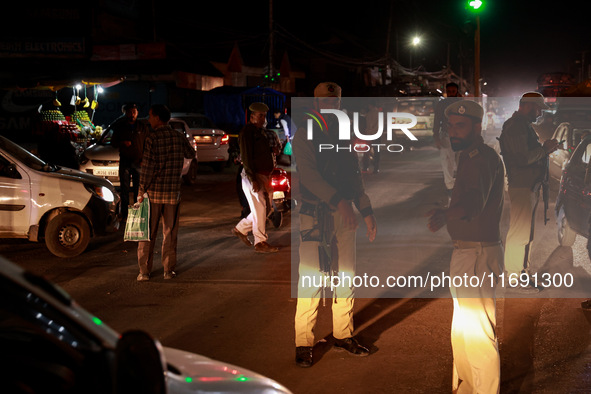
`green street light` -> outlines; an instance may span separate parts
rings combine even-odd
[[[480,0],[472,0],[468,2],[468,9],[469,7],[472,11],[476,11],[474,12],[480,11],[484,3]]]

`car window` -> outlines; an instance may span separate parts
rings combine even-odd
[[[567,130],[567,127],[563,125],[560,125],[556,131],[556,134],[555,139],[559,142],[559,148],[562,149],[567,149],[568,145],[568,142],[565,135],[565,131]],[[560,142],[561,142],[563,143],[561,145]]]
[[[589,164],[591,156],[591,144],[588,143],[582,155],[581,160],[583,163],[588,164]]]
[[[48,164],[42,160],[25,149],[21,147],[13,142],[5,138],[0,138],[0,148],[6,151],[10,155],[14,157],[21,162],[30,168],[40,171],[48,168]]]
[[[576,129],[578,130],[574,130],[573,137],[573,144],[572,146],[576,147],[587,135],[591,134],[591,131],[582,129],[584,130]]]
[[[0,276],[0,346],[5,362],[0,373],[3,389],[8,388],[6,392],[110,392],[110,372],[100,339],[96,337],[76,322],[74,318],[61,311],[36,294],[6,278]]]
[[[404,100],[398,102],[398,112],[403,112],[408,113],[419,116],[428,116],[434,113],[434,102],[431,100]]]
[[[203,116],[189,116],[185,117],[181,117],[181,119],[185,121],[187,124],[189,128],[214,128],[213,122],[208,118]]]
[[[109,128],[105,130],[99,139],[99,141],[98,143],[102,145],[110,145],[112,144],[112,140],[113,132],[112,128]]]
[[[185,128],[183,124],[184,123],[171,121],[169,124],[171,128],[178,131],[179,132],[183,133],[185,132]]]

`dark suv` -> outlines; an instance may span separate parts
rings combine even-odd
[[[586,136],[578,145],[574,151],[570,159],[565,166],[562,174],[558,196],[555,207],[557,220],[558,238],[559,244],[563,246],[572,246],[575,240],[577,234],[589,238],[590,231],[589,220],[589,216],[591,212],[591,136]]]

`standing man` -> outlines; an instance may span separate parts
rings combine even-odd
[[[506,240],[505,261],[505,266],[509,280],[513,277],[523,283],[519,278],[522,273],[529,275],[531,247],[534,239],[535,213],[539,198],[539,191],[547,175],[548,167],[548,155],[557,149],[559,143],[555,140],[546,140],[542,145],[538,141],[538,137],[531,124],[541,115],[541,110],[547,107],[541,94],[536,92],[528,92],[521,97],[518,110],[504,124],[499,140],[504,162],[507,170],[510,202],[510,225]],[[535,293],[540,290],[529,283],[525,286],[519,286],[513,290],[524,293]]]
[[[139,182],[139,171],[142,159],[145,139],[148,133],[148,128],[145,123],[137,121],[138,113],[137,105],[134,103],[127,103],[121,108],[124,115],[117,119],[111,126],[113,131],[112,140],[112,144],[119,149],[120,158],[119,163],[119,173],[121,193],[121,206],[123,219],[127,217],[129,201],[129,193],[133,190],[133,201],[137,201]]]
[[[459,86],[455,83],[451,82],[446,85],[446,98],[437,103],[435,110],[434,118],[433,133],[435,145],[439,151],[441,160],[445,184],[448,191],[448,195],[451,195],[451,190],[453,189],[458,157],[456,153],[452,150],[447,129],[447,122],[445,118],[444,112],[447,107],[453,103],[458,101],[462,96],[459,92]]]
[[[503,271],[503,249],[500,236],[500,221],[503,205],[504,179],[504,169],[502,161],[496,152],[484,143],[481,133],[483,110],[480,105],[472,101],[459,101],[446,108],[445,115],[448,120],[447,129],[453,151],[460,152],[457,174],[449,208],[430,211],[428,227],[433,233],[446,225],[454,246],[450,267],[450,277],[487,278],[478,286],[469,286],[474,284],[470,279],[464,287],[451,287],[454,307],[451,334],[453,357],[453,393],[498,393],[500,385],[500,360],[496,332],[496,311],[495,294],[498,277]]]
[[[275,166],[273,152],[265,129],[267,121],[266,116],[269,109],[266,104],[258,102],[250,105],[250,121],[242,130],[239,137],[240,153],[243,166],[242,175],[242,187],[250,208],[250,214],[244,218],[232,229],[232,233],[248,246],[253,246],[247,235],[252,230],[255,240],[255,252],[260,253],[277,253],[278,248],[270,245],[266,242],[268,238],[266,231],[267,207],[267,198],[266,193],[269,187],[269,177]]]
[[[138,242],[138,263],[140,272],[137,278],[138,282],[149,280],[153,264],[153,255],[160,219],[162,219],[163,237],[161,254],[164,271],[164,279],[171,279],[177,276],[175,272],[179,218],[181,183],[181,176],[184,158],[194,158],[195,152],[185,136],[169,126],[170,110],[164,105],[156,104],[151,107],[149,113],[149,122],[154,131],[146,138],[144,156],[141,167],[138,202],[143,200],[144,193],[148,194],[150,205],[150,240]]]
[[[320,298],[323,293],[323,287],[315,287],[310,283],[323,283],[315,280],[306,284],[304,277],[321,279],[328,275],[338,275],[352,279],[355,275],[356,267],[355,235],[358,224],[352,205],[356,206],[363,217],[367,228],[367,235],[371,243],[375,239],[377,228],[370,200],[364,190],[358,162],[355,152],[344,151],[336,152],[319,152],[319,143],[336,143],[339,129],[335,118],[326,116],[327,130],[315,130],[314,139],[309,141],[305,130],[296,133],[294,139],[294,153],[297,157],[302,201],[299,217],[300,221],[299,276],[297,305],[295,323],[296,365],[309,368],[312,364],[312,349],[315,341],[314,334]],[[334,288],[334,296],[332,300],[333,332],[336,347],[361,356],[369,356],[369,350],[357,342],[353,335],[353,321],[354,291],[351,283],[344,279],[342,285]],[[340,109],[341,88],[333,82],[323,82],[314,89],[315,109]]]
[[[276,108],[273,113],[274,118],[273,123],[273,129],[282,129],[288,142],[291,138],[291,128],[292,124],[291,119],[285,112],[278,108]]]

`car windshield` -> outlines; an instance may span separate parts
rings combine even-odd
[[[434,110],[434,100],[400,100],[398,103],[398,112],[403,112],[421,116],[427,116],[433,114]]]
[[[57,171],[59,167],[50,165],[28,151],[20,146],[9,140],[3,137],[0,137],[0,148],[19,161],[34,170],[40,171],[44,171],[48,172]]]
[[[109,127],[102,133],[97,143],[97,144],[102,145],[112,145],[112,138],[113,132],[112,128]]]
[[[202,116],[180,116],[176,118],[178,118],[186,122],[189,128],[215,128],[214,124],[213,123],[209,118]]]

